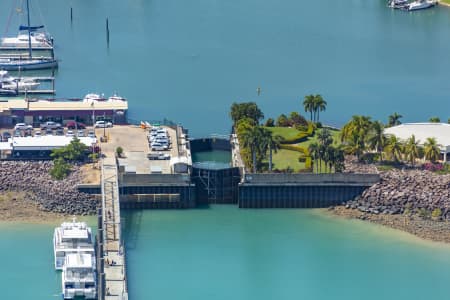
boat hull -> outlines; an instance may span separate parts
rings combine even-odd
[[[24,70],[32,70],[49,69],[53,69],[58,67],[58,61],[56,60],[46,60],[44,61],[28,62],[20,61],[22,62],[16,61],[18,62],[0,62],[0,69],[7,70],[7,71]]]

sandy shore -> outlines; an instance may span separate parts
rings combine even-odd
[[[35,223],[59,223],[68,218],[69,216],[63,214],[59,214],[51,212],[47,212],[40,209],[39,204],[28,200],[30,196],[23,192],[5,192],[0,194],[0,222],[12,222]]]
[[[450,222],[427,220],[422,219],[418,217],[413,217],[401,215],[393,215],[381,214],[377,215],[364,213],[356,209],[348,209],[343,206],[338,206],[327,210],[331,214],[351,219],[358,219],[382,225],[407,232],[423,239],[443,243],[450,243]]]

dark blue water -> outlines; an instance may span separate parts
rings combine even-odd
[[[190,128],[193,137],[213,133],[229,133],[228,109],[233,101],[256,101],[268,118],[297,109],[302,111],[301,102],[305,94],[321,93],[328,102],[328,110],[322,114],[323,122],[341,125],[353,114],[368,114],[384,120],[395,111],[405,116],[403,121],[420,121],[436,115],[445,120],[449,117],[441,110],[447,106],[450,87],[446,82],[450,68],[450,8],[442,7],[411,13],[388,9],[384,0],[320,1],[293,0],[241,1],[114,0],[68,1],[36,0],[40,5],[44,21],[55,38],[57,47],[56,52],[61,61],[57,81],[57,92],[59,97],[81,97],[89,92],[103,92],[107,95],[117,91],[130,100],[130,119],[172,119]],[[10,5],[2,5],[0,12],[0,24],[6,24]],[[105,22],[108,16],[110,25],[110,48],[106,45]],[[73,7],[74,20],[70,22],[70,7]],[[257,86],[262,88],[261,97],[256,94]]]

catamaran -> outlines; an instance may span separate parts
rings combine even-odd
[[[65,259],[68,254],[80,253],[94,255],[95,251],[93,237],[91,229],[85,222],[77,222],[75,219],[71,222],[63,222],[60,227],[55,228],[53,240],[54,248],[54,264],[56,270],[62,270],[64,265]]]
[[[29,70],[58,68],[58,61],[52,57],[33,57],[32,50],[37,45],[41,44],[45,41],[53,46],[53,40],[47,37],[41,33],[37,33],[36,30],[42,28],[41,26],[30,26],[30,19],[29,0],[26,1],[27,17],[27,25],[20,26],[19,31],[27,31],[27,37],[23,38],[23,34],[19,34],[18,38],[3,38],[1,43],[6,43],[6,45],[28,45],[24,48],[29,50],[27,58],[12,56],[4,58],[0,58],[0,69],[7,70]]]
[[[95,256],[84,253],[72,253],[67,255],[66,254],[62,275],[62,295],[64,299],[73,299],[76,297],[83,297],[86,299],[96,299],[97,290],[96,285],[96,277]]]

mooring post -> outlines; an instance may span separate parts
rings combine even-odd
[[[73,9],[71,6],[70,11],[70,20],[72,24],[73,18]]]
[[[109,21],[107,17],[106,19],[106,35],[107,43],[109,46]]]

